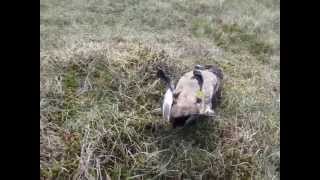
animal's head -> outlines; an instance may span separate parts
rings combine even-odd
[[[171,117],[173,118],[186,117],[192,114],[196,114],[199,113],[199,110],[202,104],[202,98],[196,96],[197,91],[201,90],[197,82],[192,79],[188,78],[184,76],[180,80],[177,85],[177,87],[175,90],[173,94],[173,102],[171,112]]]

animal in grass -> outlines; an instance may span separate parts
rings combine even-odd
[[[223,74],[222,70],[217,67],[213,65],[196,65],[193,70],[184,74],[179,80],[175,87],[170,77],[162,69],[158,69],[158,76],[166,85],[166,92],[164,96],[162,107],[162,114],[165,120],[170,121],[174,128],[178,126],[183,126],[192,122],[194,122],[201,117],[206,117],[215,116],[215,109],[219,102],[221,97],[222,82],[223,78]]]

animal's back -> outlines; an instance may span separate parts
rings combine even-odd
[[[193,73],[192,71],[183,75],[178,82],[176,86],[175,92],[185,92],[194,93],[199,90],[199,86],[197,81],[194,77],[193,79]]]
[[[177,84],[175,91],[183,93],[182,92],[190,94],[194,94],[201,89],[200,88],[199,84],[196,78],[194,78],[193,71],[190,72],[186,73],[185,75],[181,77]],[[216,88],[219,84],[219,80],[216,75],[211,72],[207,70],[201,70],[201,71],[203,78],[203,86],[202,90],[206,96],[205,100],[206,99],[210,100],[209,98],[211,97],[214,92],[215,94],[215,86]]]

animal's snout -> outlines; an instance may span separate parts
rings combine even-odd
[[[198,108],[191,106],[187,104],[188,105],[174,105],[172,108],[171,113],[171,117],[174,119],[183,117],[187,117],[194,114],[198,114],[199,113]]]
[[[172,123],[174,128],[178,126],[182,126],[185,125],[185,124],[191,116],[180,116],[182,117],[173,118],[170,120]]]

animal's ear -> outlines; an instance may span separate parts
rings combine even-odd
[[[165,72],[161,69],[157,69],[157,77],[161,79],[162,80],[166,81],[167,76],[166,76]]]
[[[159,68],[157,70],[157,77],[161,79],[166,85],[166,86],[172,90],[173,92],[174,86],[173,81],[171,79],[169,75],[170,74],[168,74],[163,70]]]
[[[196,103],[201,103],[202,101],[202,99],[198,97],[196,97]]]
[[[223,79],[223,73],[221,69],[214,65],[205,65],[205,68],[209,70],[211,72],[217,76],[221,79]]]

